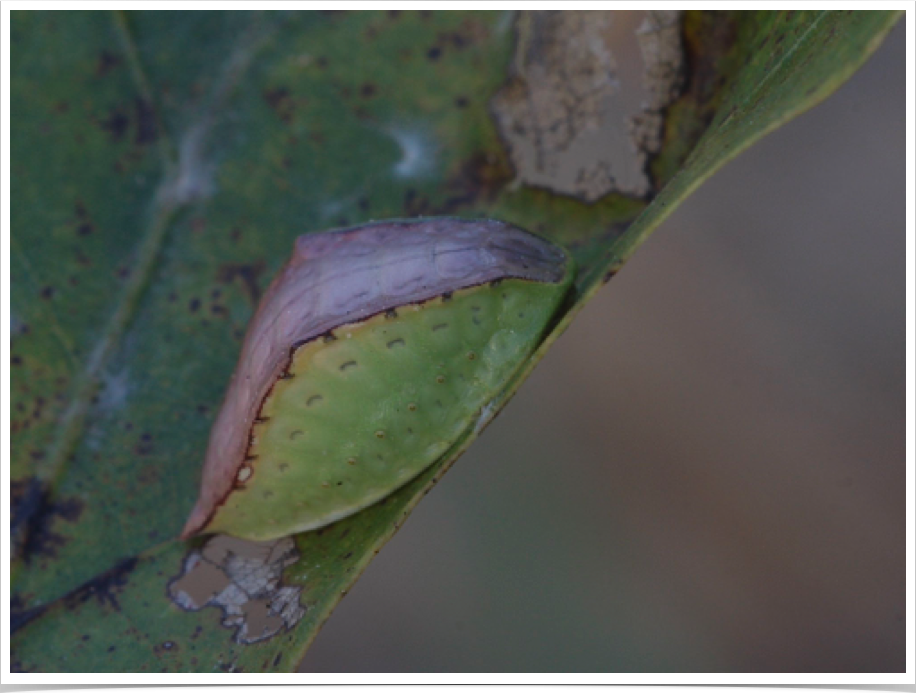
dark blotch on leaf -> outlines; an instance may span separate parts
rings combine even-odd
[[[41,606],[33,608],[27,608],[20,595],[13,595],[10,600],[10,630],[12,634],[45,611],[46,606]]]
[[[428,197],[419,193],[415,189],[411,188],[405,191],[404,200],[404,213],[408,216],[423,216],[433,213]]]
[[[72,609],[94,598],[103,606],[108,606],[117,611],[121,610],[117,597],[123,590],[138,561],[135,556],[122,561],[111,569],[100,574],[77,589],[65,598],[65,605]],[[113,650],[116,646],[112,646],[109,651]]]
[[[135,107],[137,123],[136,144],[141,145],[149,144],[156,141],[158,134],[158,130],[154,111],[151,104],[142,98],[135,101]]]
[[[56,555],[56,551],[66,543],[67,539],[51,530],[57,520],[73,522],[78,521],[83,509],[83,503],[76,498],[52,498],[46,487],[35,476],[30,478],[12,481],[10,491],[12,511],[10,529],[13,536],[20,534],[22,541],[20,548],[20,554],[27,563],[40,556],[52,557]]]
[[[479,201],[492,202],[512,179],[513,175],[511,168],[504,158],[487,152],[478,152],[463,162],[454,174],[449,177],[446,187],[450,195],[434,213],[447,215]]]
[[[286,87],[277,87],[279,88],[269,89],[264,91],[263,96],[268,105],[276,114],[281,121],[285,123],[291,122],[293,114],[295,110],[295,105],[289,91]]]
[[[264,263],[262,261],[257,263],[237,264],[228,263],[220,266],[217,272],[217,281],[225,284],[232,283],[236,278],[240,278],[252,303],[255,304],[259,301],[261,292],[258,280],[259,275],[264,271]]]
[[[129,118],[121,111],[116,109],[111,111],[106,120],[101,121],[101,127],[109,134],[111,141],[118,142],[123,139],[129,126]]]
[[[113,69],[121,64],[121,58],[118,56],[106,50],[102,50],[97,61],[96,74],[99,77],[104,77]]]

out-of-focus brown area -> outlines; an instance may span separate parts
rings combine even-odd
[[[905,31],[901,23],[866,66],[825,103],[770,135],[721,171],[680,207],[579,317],[500,417],[429,495],[336,610],[303,663],[305,671],[904,671],[905,369]]]

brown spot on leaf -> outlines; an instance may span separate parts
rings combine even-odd
[[[282,122],[287,123],[291,122],[293,114],[295,110],[295,104],[290,94],[289,90],[285,87],[277,87],[277,88],[265,90],[263,96],[268,105],[276,114]]]
[[[177,652],[179,650],[179,646],[173,641],[165,641],[155,646],[154,651],[157,655],[161,655],[169,653]]]
[[[99,77],[104,77],[113,69],[121,64],[121,58],[118,56],[106,50],[102,50],[99,55],[96,68],[96,75]]]
[[[137,124],[137,129],[135,142],[139,145],[145,145],[156,141],[158,134],[158,129],[155,114],[151,104],[144,99],[138,98],[135,102],[135,109]]]
[[[125,113],[118,109],[114,109],[109,112],[108,118],[100,122],[101,128],[108,133],[112,142],[117,142],[121,141],[126,133],[129,126],[129,119]]]
[[[419,193],[414,188],[410,188],[405,191],[404,197],[403,208],[406,216],[423,216],[428,215],[432,211],[429,199],[426,195]]]
[[[147,433],[141,434],[140,440],[134,449],[135,454],[139,456],[145,456],[150,454],[153,450],[152,436]]]
[[[76,262],[80,265],[84,267],[88,267],[92,265],[92,261],[86,254],[79,250],[75,250],[75,256]]]
[[[436,213],[447,214],[461,207],[480,202],[492,202],[500,192],[512,180],[513,172],[508,162],[504,157],[488,152],[477,152],[460,164],[457,170],[449,177],[446,187],[450,194],[441,208]]]
[[[257,279],[264,269],[264,262],[260,261],[255,263],[226,263],[220,266],[217,272],[217,281],[225,284],[232,283],[236,278],[240,279],[253,305],[256,305],[260,298],[261,290]]]

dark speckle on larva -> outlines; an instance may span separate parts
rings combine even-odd
[[[238,365],[210,438],[199,499],[183,532],[184,537],[203,532],[221,532],[256,540],[265,540],[326,525],[384,498],[440,458],[467,430],[474,434],[481,415],[534,350],[571,284],[575,270],[564,251],[516,227],[490,220],[426,219],[417,221],[393,221],[299,238],[293,256],[265,293],[248,329]]]

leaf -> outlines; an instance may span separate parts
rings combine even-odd
[[[14,671],[292,671],[336,602],[473,437],[457,442],[451,454],[382,503],[326,528],[268,546],[243,545],[224,538],[183,543],[174,540],[194,500],[207,434],[259,292],[286,257],[296,235],[385,217],[443,214],[503,218],[567,245],[581,266],[574,302],[528,365],[529,371],[586,302],[681,200],[724,163],[769,131],[827,96],[872,53],[899,15],[881,12],[689,12],[683,16],[683,43],[690,67],[677,100],[666,108],[661,151],[652,161],[650,182],[621,178],[632,194],[607,193],[598,158],[582,182],[543,177],[532,159],[563,170],[579,137],[596,113],[579,81],[598,57],[558,49],[570,35],[594,30],[575,13],[526,14],[497,13],[13,12],[11,21],[13,130],[12,144],[12,479],[14,562]],[[553,107],[571,98],[565,132]],[[491,409],[494,415],[511,397],[525,372]]]

